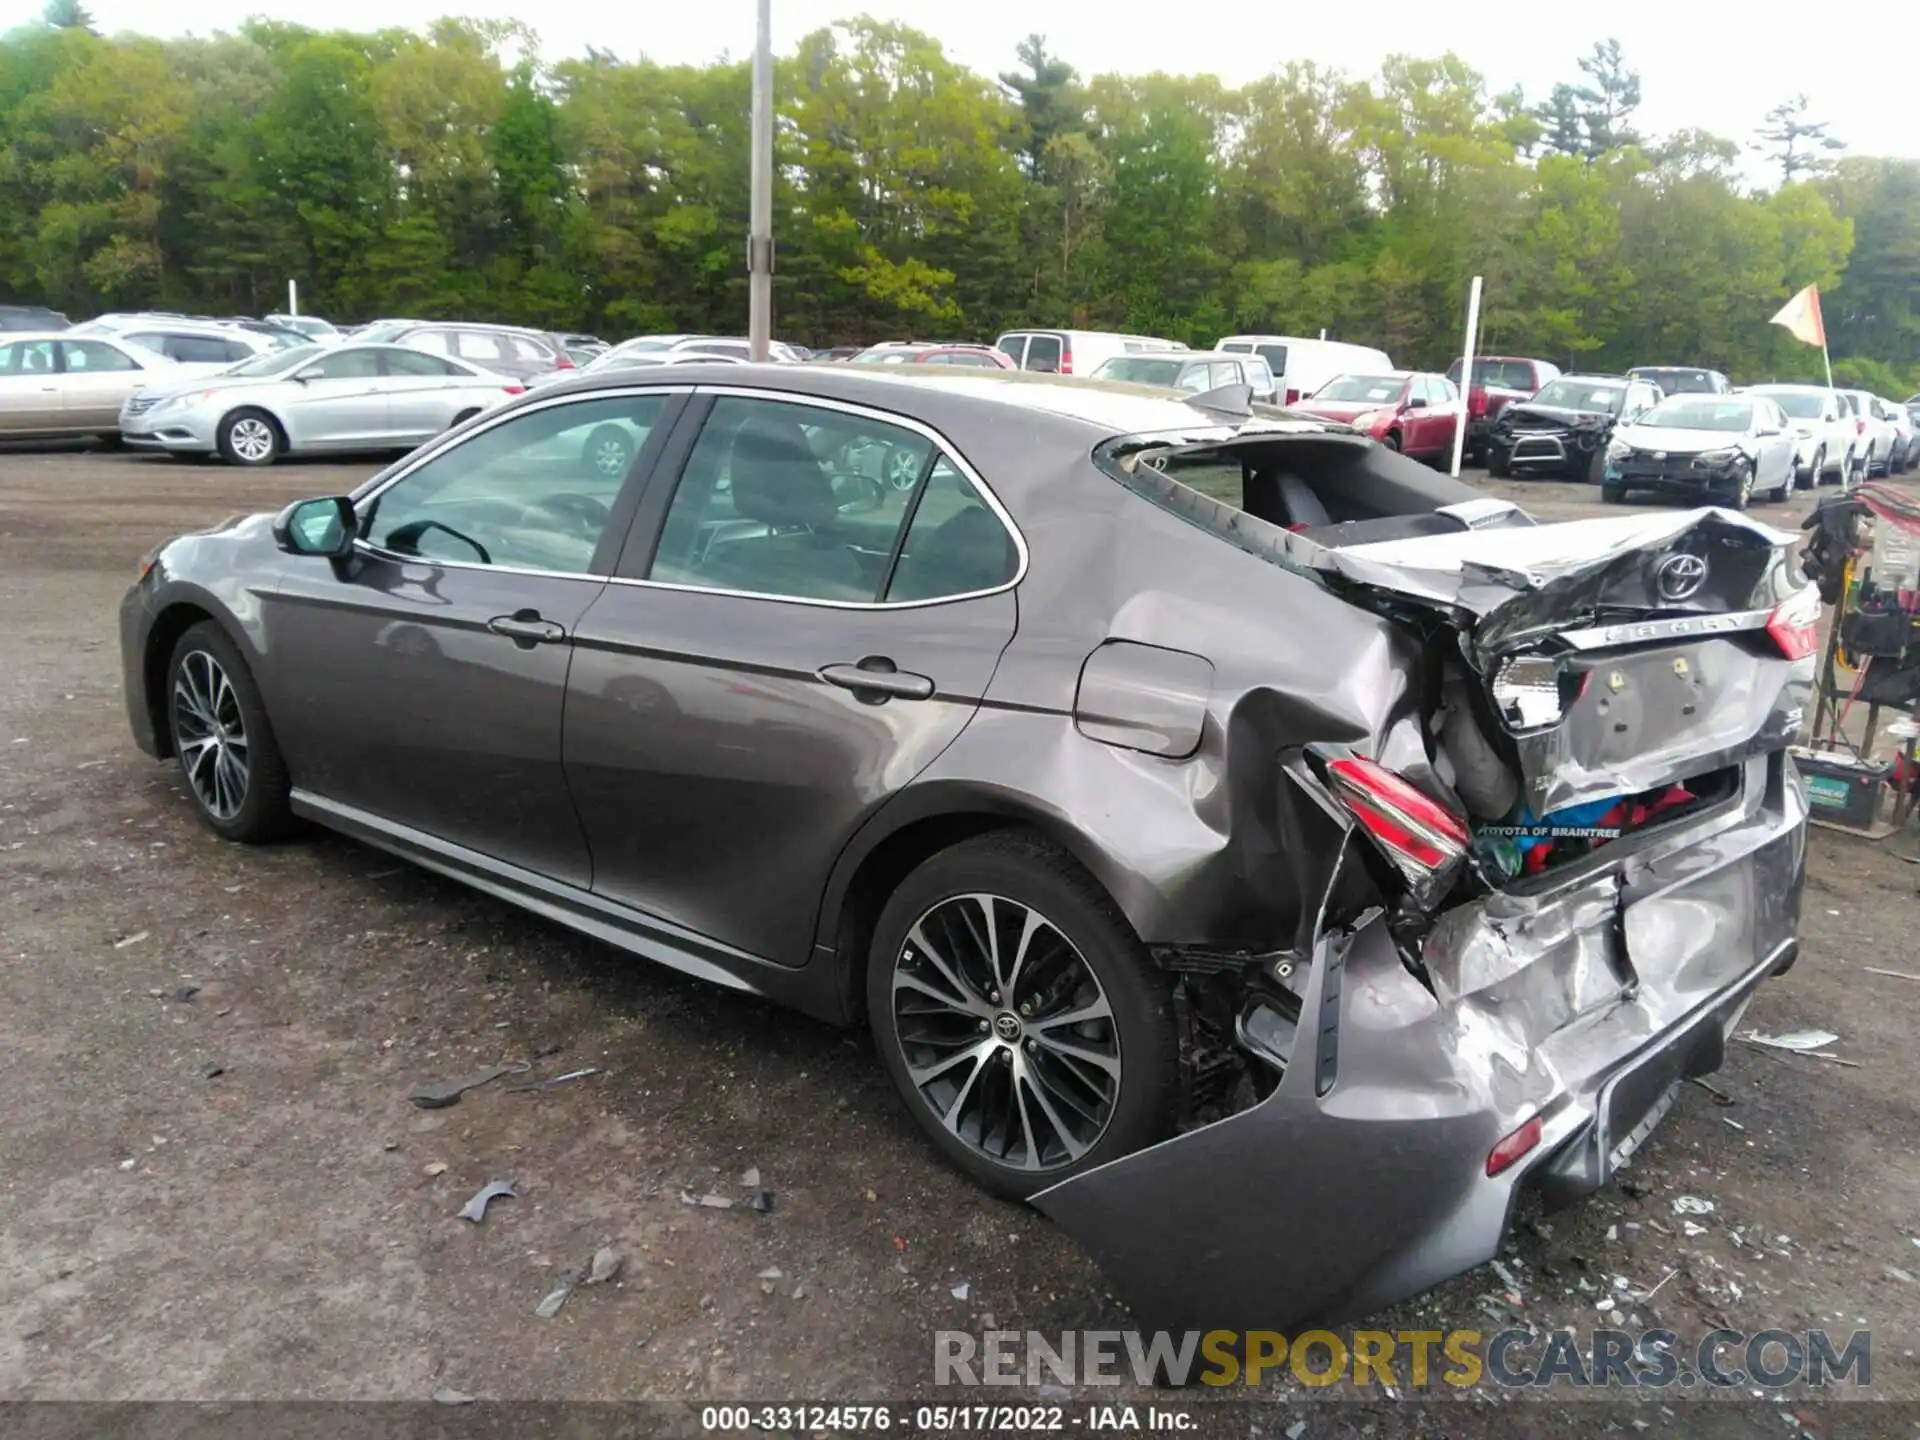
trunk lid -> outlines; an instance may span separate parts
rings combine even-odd
[[[1313,564],[1348,599],[1408,624],[1439,654],[1456,655],[1484,744],[1515,776],[1531,824],[1575,806],[1624,799],[1785,747],[1799,733],[1810,694],[1817,594],[1795,574],[1791,558],[1795,537],[1727,510],[1698,509],[1519,527],[1492,528],[1322,550]],[[1461,786],[1470,814],[1490,823],[1500,819],[1500,791]],[[1448,729],[1445,747],[1459,751],[1478,743]],[[1456,774],[1474,771],[1474,756],[1451,754]]]

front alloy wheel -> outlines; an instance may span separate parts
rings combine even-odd
[[[1734,509],[1743,510],[1748,508],[1752,500],[1755,478],[1753,465],[1743,463],[1736,472],[1735,481],[1735,490],[1732,503]]]
[[[1004,896],[969,894],[942,901],[915,921],[895,962],[892,983],[894,1031],[912,1084],[947,1133],[998,1166],[1041,1173],[1071,1165],[1086,1155],[1104,1134],[1121,1091],[1122,1059],[1113,1010],[1100,981],[1072,944],[1041,913]]]
[[[290,807],[290,780],[260,694],[240,648],[216,623],[208,619],[189,627],[174,643],[165,671],[165,688],[156,699],[164,699],[172,750],[202,822],[226,839],[251,843],[279,838],[298,828]]]
[[[177,665],[172,696],[173,732],[183,774],[202,808],[216,822],[231,823],[239,814],[247,796],[250,774],[249,742],[237,692],[218,659],[203,649],[187,653]]]

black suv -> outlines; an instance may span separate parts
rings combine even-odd
[[[1596,484],[1603,481],[1607,447],[1616,424],[1632,420],[1663,398],[1662,388],[1640,373],[1625,375],[1564,375],[1547,383],[1531,400],[1510,404],[1503,409],[1487,441],[1487,469],[1494,478],[1502,478],[1515,471],[1555,475]]]

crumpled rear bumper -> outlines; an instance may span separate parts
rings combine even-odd
[[[1747,761],[1741,796],[1721,809],[1548,881],[1547,888],[1510,891],[1452,910],[1426,942],[1431,991],[1405,967],[1381,921],[1322,937],[1308,982],[1296,1050],[1276,1091],[1257,1106],[1046,1189],[1032,1201],[1096,1257],[1146,1329],[1275,1329],[1356,1318],[1494,1257],[1521,1187],[1534,1184],[1561,1202],[1603,1183],[1661,1118],[1682,1078],[1718,1067],[1730,1032],[1759,982],[1795,958],[1807,811],[1789,760],[1777,753]],[[1544,1121],[1541,1144],[1504,1174],[1486,1175],[1488,1151],[1535,1114]]]

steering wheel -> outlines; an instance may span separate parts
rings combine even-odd
[[[605,504],[587,495],[571,492],[562,492],[532,503],[531,508],[546,510],[573,519],[582,533],[597,534],[609,518],[609,509]]]

